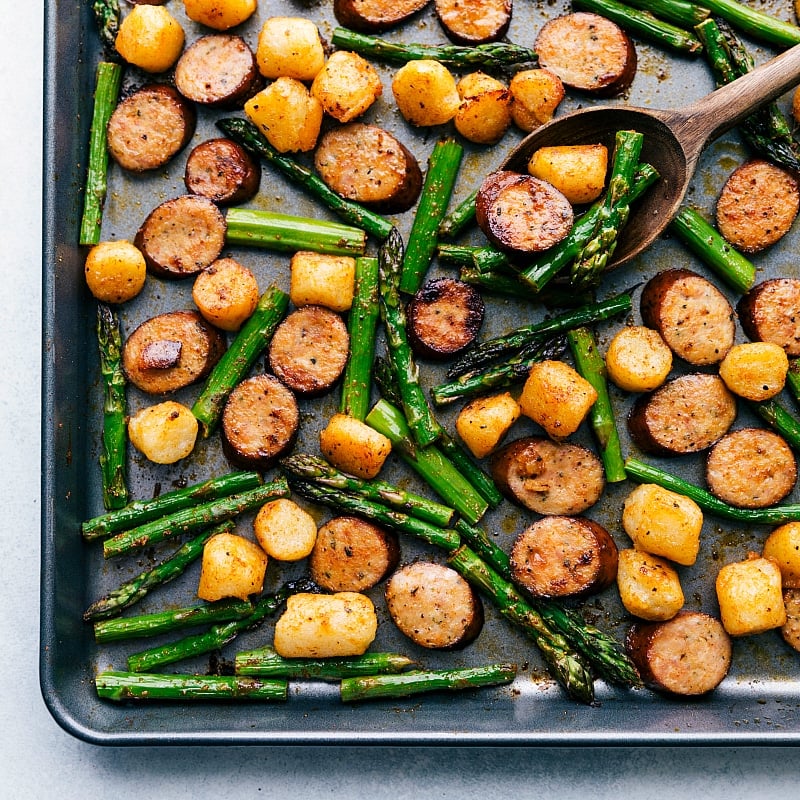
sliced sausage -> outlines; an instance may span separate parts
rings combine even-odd
[[[465,646],[474,640],[481,631],[484,620],[483,605],[475,590],[453,568],[431,562],[420,561],[403,567],[396,571],[388,581],[385,594],[388,609],[393,621],[401,631],[419,646],[432,649],[457,649]]]
[[[364,591],[375,586],[397,567],[400,555],[397,535],[365,520],[350,516],[340,516],[330,520],[319,528],[315,544],[309,560],[310,575],[316,584],[329,591]]]
[[[435,0],[435,12],[448,38],[455,43],[463,45],[476,45],[500,40],[507,34],[512,14],[512,0]]]
[[[634,441],[643,451],[659,455],[674,455],[698,452],[709,448],[729,430],[736,416],[736,400],[721,379],[715,375],[693,373],[673,379],[654,392],[640,397],[633,406],[627,420],[629,430]]]
[[[721,235],[736,248],[746,253],[757,252],[775,243],[789,231],[800,208],[800,190],[796,178],[786,171],[764,160],[757,159],[745,163],[734,171],[724,185],[717,203],[716,222]]]
[[[179,278],[197,274],[218,258],[225,243],[226,227],[225,218],[215,204],[207,198],[193,195],[184,195],[160,204],[149,214],[135,236],[134,243],[143,253],[148,269],[157,275],[167,278]]]
[[[652,689],[678,695],[701,695],[713,690],[722,682],[730,667],[732,648],[730,638],[718,620],[702,612],[683,610],[670,620],[663,622],[633,624],[626,638],[626,649],[637,667],[645,684]]]
[[[780,628],[780,632],[785,642],[795,650],[800,651],[800,589],[794,589],[790,588],[784,590],[783,594],[784,604],[786,610],[787,620],[785,624]]]
[[[270,467],[293,446],[299,427],[299,411],[295,395],[274,376],[262,374],[244,380],[236,386],[227,399],[222,416],[222,437],[223,451],[229,460],[246,469],[264,470]]]
[[[783,347],[789,357],[800,356],[800,278],[776,278],[763,281],[752,288],[738,301],[737,311],[743,329],[750,340],[769,342]]]
[[[184,51],[175,67],[175,84],[181,94],[199,104],[217,107],[233,107],[242,106],[244,102],[261,89],[263,84],[254,53],[242,37],[228,34],[209,34],[199,38]]]
[[[378,126],[354,122],[331,129],[322,136],[315,152],[315,167],[323,181],[334,191],[348,199],[353,200],[385,213],[399,213],[409,209],[416,203],[422,188],[423,178],[417,159],[398,139]]]
[[[637,67],[637,54],[631,38],[615,23],[597,14],[586,12],[577,12],[550,19],[542,28],[536,38],[534,47],[539,57],[539,64],[559,76],[565,85],[599,96],[612,96],[620,94],[629,88],[635,76]]]
[[[501,491],[510,499],[531,510],[544,515],[573,515],[581,513],[596,503],[602,494],[605,484],[603,467],[596,455],[586,448],[570,443],[558,444],[544,437],[526,437],[509,443],[495,453],[490,462],[491,474]]]
[[[485,304],[479,292],[467,283],[451,278],[440,278],[429,281],[418,290],[407,306],[408,330],[410,345],[419,356],[435,359],[445,359],[460,353],[474,341],[483,322],[485,311]]]
[[[239,144],[227,138],[215,138],[201,143],[192,150],[187,159],[184,178],[185,185],[190,194],[203,196],[222,206],[244,203],[249,200],[258,192],[261,176],[261,165]]]
[[[335,17],[341,25],[358,31],[371,33],[384,31],[405,21],[428,5],[429,0],[335,0],[333,8]]]
[[[198,312],[186,310],[165,313],[145,321],[133,331],[124,344],[122,357],[124,371],[129,381],[143,391],[152,394],[162,394],[180,389],[204,378],[219,360],[227,347],[222,333],[206,322]]]
[[[572,206],[563,194],[550,184],[534,177],[504,170],[493,172],[484,179],[476,198],[476,220],[483,233],[498,247],[517,253],[533,253],[545,250],[562,240],[570,232],[574,219]]]
[[[321,306],[309,305],[296,310],[287,316],[276,330],[270,343],[268,356],[270,368],[279,379],[296,392],[306,395],[319,394],[331,388],[343,372],[349,353],[349,334],[341,316]]]
[[[763,508],[776,504],[787,496],[793,489],[797,478],[797,464],[791,449],[784,439],[776,433],[761,428],[745,428],[727,434],[718,441],[709,452],[706,461],[706,481],[711,492],[717,497],[734,506],[745,508]]]
[[[707,365],[720,362],[733,345],[735,334],[734,311],[727,299],[713,284],[703,277],[687,269],[670,269],[658,273],[644,286],[640,303],[642,317],[645,325],[658,331],[673,352],[692,365]]]
[[[168,85],[154,84],[143,87],[120,102],[112,113],[107,126],[107,147],[112,158],[123,168],[135,172],[142,172],[162,167],[186,145],[194,134],[196,123],[196,114],[193,104]]]
[[[608,587],[616,579],[618,563],[618,550],[609,532],[596,522],[585,518],[561,516],[549,516],[538,520],[524,530],[514,542],[511,553],[511,567],[514,579],[534,596],[547,598],[576,597],[597,593]]]

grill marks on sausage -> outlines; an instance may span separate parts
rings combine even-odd
[[[185,169],[184,182],[189,193],[205,197],[219,205],[229,205],[243,203],[250,199],[258,192],[261,176],[261,166],[241,145],[227,138],[217,138],[203,142],[195,147],[188,156]]]
[[[792,278],[777,278],[763,281],[752,288],[742,297],[737,305],[737,311],[743,329],[750,340],[769,342],[783,347],[789,357],[800,356],[800,279]]]
[[[512,0],[435,0],[435,12],[448,38],[457,44],[474,45],[497,41],[507,34],[512,14]]]

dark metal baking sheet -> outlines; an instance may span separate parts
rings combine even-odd
[[[44,292],[41,645],[40,677],[43,695],[55,719],[73,735],[98,744],[296,743],[575,744],[783,744],[800,742],[800,657],[773,632],[735,641],[731,674],[712,695],[698,700],[668,699],[644,690],[627,692],[597,684],[597,705],[589,708],[570,701],[546,675],[534,647],[487,606],[487,625],[476,643],[456,654],[421,653],[397,634],[387,616],[379,588],[371,593],[380,614],[378,646],[410,651],[430,667],[511,659],[521,666],[513,686],[495,690],[349,706],[339,703],[334,685],[294,682],[286,704],[191,704],[115,705],[97,700],[92,679],[98,670],[123,667],[131,645],[97,646],[80,615],[91,601],[170,551],[151,550],[123,562],[104,562],[97,547],[82,543],[79,522],[101,511],[98,458],[100,394],[94,332],[95,306],[83,283],[83,251],[77,245],[94,69],[100,55],[89,4],[56,0],[46,5],[45,128],[43,271]],[[210,115],[201,110],[197,134],[188,148],[165,170],[143,178],[124,177],[113,169],[103,237],[131,238],[148,211],[160,201],[183,193],[182,170],[190,146],[216,133]],[[670,56],[638,40],[639,72],[624,103],[674,108],[712,89],[707,69],[697,60]],[[680,569],[688,607],[716,612],[712,581],[719,565],[759,549],[766,529],[726,525],[706,517],[701,558],[695,566]],[[151,467],[131,457],[131,485],[135,496],[147,496],[179,479],[196,481],[228,468],[215,443],[207,443],[177,468]],[[726,176],[747,154],[733,134],[714,144],[703,157],[689,199],[708,211]],[[675,242],[667,240],[606,280],[601,294],[636,285],[661,268],[683,265],[704,273],[703,267]],[[149,279],[145,292],[121,311],[125,332],[153,313],[191,306],[190,285]],[[385,95],[366,117],[394,131],[424,164],[437,137],[451,129],[414,130],[403,122],[391,103],[390,68],[381,67]],[[328,213],[266,168],[256,206],[326,218]],[[330,3],[295,4],[286,0],[262,0],[258,16],[240,29],[254,47],[261,18],[275,14],[307,15],[317,21],[324,37],[336,25]],[[494,148],[467,147],[455,200],[465,196],[521,137],[511,132]],[[529,46],[545,19],[569,10],[568,2],[531,3],[518,0],[508,38]],[[524,303],[492,299],[484,335],[494,334],[545,313]],[[288,256],[244,250],[233,252],[256,271],[262,289],[272,281],[288,288]],[[796,230],[756,261],[760,276],[796,274]],[[612,588],[586,604],[598,623],[621,639],[629,622]],[[193,602],[197,574],[192,571],[139,604],[135,612]],[[608,527],[621,547],[628,546],[620,525],[620,503],[631,486],[613,486],[589,515]],[[487,526],[505,547],[531,518],[507,504],[487,518]],[[319,422],[335,410],[336,392],[305,407],[312,415],[304,425],[300,445],[313,450]],[[388,36],[427,41],[444,40],[430,10]],[[271,622],[225,649],[223,657],[271,640]],[[701,478],[699,458],[669,465],[690,477]],[[182,16],[181,4],[174,0],[168,8],[184,22],[189,42],[201,31]],[[290,572],[273,563],[268,570],[268,591]],[[414,478],[398,468],[387,475],[424,491]],[[425,363],[422,381],[433,386],[441,373]],[[623,416],[632,399],[616,392],[613,400]],[[767,4],[783,18],[790,18],[789,2]],[[148,399],[131,389],[130,410],[140,408]],[[404,561],[424,551],[404,540]],[[174,668],[207,670],[207,658]],[[402,232],[409,231],[411,213],[396,218]],[[572,94],[561,110],[588,101]],[[753,45],[757,61],[769,57],[769,51]],[[600,339],[605,343],[613,326],[600,326]],[[522,421],[513,436],[534,430]],[[178,397],[190,402],[196,387]],[[592,444],[583,430],[577,439]],[[452,425],[453,410],[443,416]]]

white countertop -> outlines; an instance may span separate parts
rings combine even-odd
[[[3,690],[0,696],[0,757],[4,765],[3,796],[13,798],[157,798],[255,797],[356,798],[544,797],[579,798],[660,797],[703,793],[706,800],[769,796],[792,797],[797,790],[795,753],[788,749],[651,748],[620,749],[426,748],[102,748],[80,742],[61,730],[50,716],[42,700],[38,682],[38,590],[39,586],[41,281],[41,113],[42,19],[38,2],[14,4],[12,31],[0,50],[0,106],[6,115],[0,128],[2,174],[0,193],[5,313],[0,316],[0,456],[3,553],[0,592],[0,618],[4,620]]]

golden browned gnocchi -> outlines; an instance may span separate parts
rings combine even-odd
[[[567,145],[544,147],[535,150],[528,163],[528,171],[531,175],[547,182],[556,187],[574,205],[590,203],[600,196],[605,185],[608,162],[608,150],[603,144],[587,144],[585,145]]]
[[[246,601],[251,595],[260,593],[263,589],[268,557],[258,545],[240,535],[226,532],[213,535],[204,546],[197,594],[200,599],[211,602],[225,598],[238,598]]]
[[[339,413],[332,416],[327,425],[320,433],[320,449],[325,458],[332,464],[343,471],[362,478],[369,479],[376,477],[391,451],[391,441],[386,437],[363,422],[351,416]]]
[[[635,549],[629,548],[618,551],[617,585],[623,605],[630,614],[649,621],[661,621],[671,619],[684,606],[684,597],[678,573],[666,560]]]
[[[115,42],[115,47],[125,61],[149,73],[161,73],[171,68],[177,61],[183,49],[185,38],[182,26],[165,7],[150,5],[136,5],[122,21]]]
[[[763,401],[775,396],[782,390],[788,373],[789,363],[785,350],[779,345],[768,342],[749,342],[733,346],[720,364],[719,373],[728,388],[735,394],[753,401]]]
[[[338,121],[344,123],[351,121],[364,113],[382,94],[383,89],[380,77],[372,65],[357,53],[345,51],[335,51],[314,78],[311,87],[311,94],[319,100],[325,112]]]
[[[496,395],[477,398],[466,405],[459,414],[455,423],[456,429],[460,437],[475,457],[482,458],[490,454],[498,445],[520,415],[520,406],[509,392]]]
[[[785,588],[800,589],[800,522],[789,522],[775,528],[765,540],[761,556],[773,560],[779,567],[782,578],[782,584]]]
[[[252,271],[232,258],[223,258],[217,260],[199,274],[194,283],[192,293],[193,299],[203,317],[211,324],[225,331],[237,331],[241,326],[254,312],[259,300],[259,289],[256,277]]]
[[[392,91],[398,108],[405,119],[413,125],[423,127],[440,125],[449,121],[457,114],[461,101],[455,79],[445,66],[438,62],[428,59],[410,61],[396,71],[392,83]]]
[[[312,20],[300,17],[274,16],[265,20],[260,31],[256,53],[257,64],[262,75],[269,79],[287,77],[302,81],[312,81],[323,68],[325,61],[325,55],[317,26]]]
[[[625,391],[636,392],[652,391],[662,385],[669,375],[673,362],[673,353],[661,336],[656,330],[642,326],[628,326],[621,329],[613,338],[609,345],[605,360],[608,378],[617,386]]]
[[[191,20],[216,30],[227,30],[244,22],[254,13],[257,7],[257,0],[183,0],[186,14]]]
[[[511,95],[507,87],[496,79],[483,73],[470,73],[462,78],[457,85],[457,90],[461,99],[461,103],[453,119],[456,130],[469,141],[480,144],[492,144],[497,142],[505,133],[511,123]]]
[[[727,564],[720,569],[716,579],[716,590],[722,623],[727,633],[732,636],[750,635],[781,627],[786,623],[786,613],[781,585],[781,573],[777,564],[770,559],[751,553],[746,560]]]
[[[556,109],[565,96],[564,86],[560,78],[554,73],[544,68],[520,71],[513,76],[508,86],[512,97],[511,111],[514,124],[525,132],[529,132],[552,119]]]
[[[133,299],[143,289],[146,278],[146,262],[140,250],[127,240],[101,242],[90,250],[85,261],[85,277],[87,285],[93,296],[102,302],[117,304]]]
[[[292,256],[290,264],[290,299],[295,306],[318,305],[340,313],[350,310],[354,294],[356,260],[351,257],[317,253],[310,251],[299,251]]]
[[[280,498],[262,505],[254,520],[254,531],[256,539],[267,555],[279,561],[296,561],[308,556],[313,550],[317,535],[317,525],[312,516],[291,499]]]
[[[142,409],[131,417],[128,423],[128,432],[131,443],[150,461],[160,464],[172,464],[188,456],[194,448],[198,432],[198,422],[189,408],[175,401],[169,400]]]

